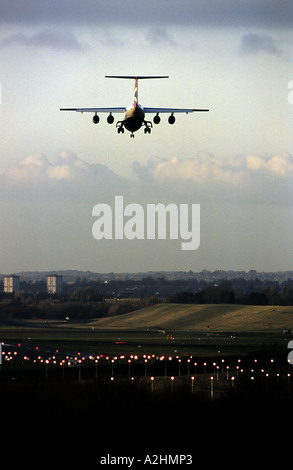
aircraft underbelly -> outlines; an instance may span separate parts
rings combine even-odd
[[[141,128],[142,124],[143,124],[144,118],[145,115],[143,110],[139,107],[133,108],[135,107],[133,107],[126,112],[124,120],[124,126],[128,131],[133,132],[134,132]]]

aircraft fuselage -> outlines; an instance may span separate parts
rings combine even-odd
[[[135,104],[130,105],[126,110],[125,116],[124,117],[123,124],[126,129],[131,132],[134,132],[138,130],[142,127],[144,121],[145,115],[143,107],[140,105],[135,103]]]

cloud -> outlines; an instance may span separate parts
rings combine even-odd
[[[283,177],[292,177],[293,173],[293,161],[292,156],[288,153],[282,153],[284,154],[274,156],[270,158],[266,159],[260,157],[254,156],[247,156],[246,159],[248,168],[254,170],[259,170],[264,169],[273,174]]]
[[[2,184],[5,189],[9,191],[8,184],[15,185],[17,190],[21,187],[26,186],[32,184],[43,184],[45,177],[45,169],[49,164],[47,159],[44,155],[40,154],[35,154],[27,157],[23,160],[18,163],[19,164],[14,164],[8,167],[1,176]]]
[[[261,52],[266,53],[270,55],[278,56],[282,55],[282,51],[278,46],[276,41],[268,34],[262,34],[250,33],[248,34],[244,34],[241,39],[241,43],[239,49],[240,54],[255,54]]]
[[[175,156],[169,159],[151,158],[144,163],[136,161],[132,162],[132,170],[135,177],[130,180],[119,176],[105,166],[97,163],[90,164],[80,159],[75,153],[63,150],[58,155],[56,162],[52,163],[42,154],[30,155],[17,163],[9,166],[0,176],[0,197],[4,200],[38,201],[69,202],[87,202],[93,204],[112,201],[115,195],[124,195],[129,202],[153,201],[160,202],[179,202],[187,200],[223,202],[232,201],[252,204],[260,202],[265,203],[291,204],[293,199],[293,158],[291,154],[285,153],[272,156],[242,155],[226,158],[218,158],[207,152],[201,151],[194,158],[180,159]]]
[[[177,47],[179,44],[173,37],[173,36],[167,29],[160,26],[151,26],[153,27],[149,28],[146,34],[146,39],[149,44],[158,46],[159,45],[168,45],[173,47]]]
[[[72,31],[66,30],[62,31],[49,29],[46,29],[41,31],[34,34],[20,33],[16,33],[9,36],[5,38],[1,41],[2,46],[18,45],[22,45],[28,47],[48,48],[58,50],[69,50],[80,51],[86,48],[81,44]]]
[[[77,179],[86,174],[89,170],[89,165],[85,162],[81,160],[73,153],[62,150],[59,153],[56,165],[51,165],[47,168],[46,172],[49,179],[54,180],[70,180]]]
[[[0,4],[0,23],[14,23],[31,25],[40,23],[49,24],[69,24],[90,26],[115,24],[138,25],[160,25],[164,24],[171,25],[226,27],[248,26],[291,27],[293,20],[293,5],[291,0],[248,0],[241,2],[235,2],[235,0],[222,0],[219,5],[219,0],[200,0],[196,1],[186,0],[175,1],[165,0],[149,0],[145,2],[134,0],[113,0],[106,2],[102,0],[62,0],[52,0],[48,2],[36,0],[21,1],[17,0],[2,0]]]
[[[156,168],[154,174],[155,181],[163,181],[167,179],[178,179],[182,181],[192,181],[199,184],[209,181],[218,182],[228,182],[235,184],[239,183],[239,178],[242,174],[242,171],[237,171],[228,163],[220,159],[215,158],[214,156],[205,152],[200,152],[197,158],[182,161],[176,157],[173,157],[170,161],[159,164]],[[235,180],[235,175],[238,178]]]
[[[0,176],[0,195],[2,199],[11,200],[57,200],[61,201],[68,200],[84,202],[96,202],[96,198],[108,198],[112,196],[113,188],[118,191],[123,191],[127,183],[105,166],[100,164],[90,164],[78,158],[76,154],[63,150],[59,152],[56,163],[51,163],[44,154],[29,155],[24,159],[15,164],[10,165]]]
[[[149,160],[146,168],[149,179],[152,174],[153,181],[159,185],[171,181],[193,182],[200,185],[213,182],[225,182],[229,181],[232,184],[237,184],[243,173],[242,168],[244,162],[234,162],[227,159],[219,159],[208,153],[203,151],[198,153],[197,157],[184,160],[174,157],[169,160],[164,159],[160,161]],[[133,167],[134,171],[140,176],[143,174],[142,167],[137,162]]]
[[[252,203],[262,202],[291,204],[293,194],[293,158],[291,154],[287,153],[266,157],[248,155],[247,157],[242,155],[228,158],[217,158],[213,155],[202,151],[195,157],[184,160],[174,157],[168,160],[164,159],[158,160],[151,159],[145,165],[135,162],[132,166],[133,171],[142,182],[149,187],[153,185],[155,192],[171,196],[191,198],[191,196],[202,200],[234,200]]]
[[[200,184],[204,184],[208,182],[221,182],[236,185],[246,180],[248,176],[257,170],[263,169],[263,173],[286,177],[293,177],[293,158],[291,154],[285,153],[271,157],[249,156],[239,156],[235,158],[217,158],[213,155],[206,152],[200,151],[196,158],[181,160],[176,157],[174,157],[169,160],[164,160],[156,164],[147,167],[152,168],[154,180],[159,182],[168,179],[178,179],[183,181],[190,180]]]

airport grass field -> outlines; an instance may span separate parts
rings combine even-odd
[[[259,306],[237,305],[196,305],[158,304],[129,313],[117,316],[85,321],[37,320],[29,320],[13,319],[0,321],[0,340],[7,341],[31,342],[74,351],[81,351],[96,354],[143,354],[171,354],[175,352],[179,355],[199,355],[234,354],[245,353],[255,350],[275,348],[286,350],[289,335],[284,335],[282,331],[293,331],[293,306]]]

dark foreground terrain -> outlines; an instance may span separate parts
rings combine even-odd
[[[79,457],[85,465],[92,463],[96,466],[104,455],[130,456],[190,454],[195,462],[205,449],[212,453],[256,450],[260,451],[289,450],[291,443],[289,428],[293,411],[293,368],[287,363],[288,343],[293,337],[278,331],[257,333],[253,332],[211,332],[144,330],[99,330],[96,325],[40,324],[28,324],[23,322],[2,324],[1,335],[3,342],[3,364],[0,370],[0,396],[1,450],[24,462],[24,456],[36,456],[43,465],[49,458],[56,467],[62,455],[62,461],[75,463]]]
[[[130,379],[126,376],[114,377],[100,375],[96,378],[78,379],[76,372],[63,376],[59,372],[45,378],[44,370],[28,371],[24,374],[1,370],[0,394],[1,444],[5,450],[14,449],[32,452],[39,449],[48,452],[56,450],[68,451],[71,457],[79,452],[86,456],[97,458],[108,453],[123,455],[178,452],[199,455],[204,450],[254,450],[289,449],[291,440],[288,430],[293,410],[293,378],[288,367],[267,366],[267,370],[253,369],[253,359],[243,372],[230,371],[228,375],[221,371],[217,374],[203,373],[192,376],[159,376],[149,377],[141,376]]]

